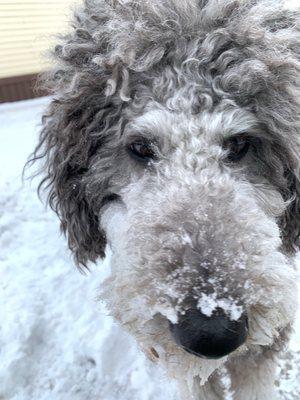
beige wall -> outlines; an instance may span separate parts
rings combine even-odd
[[[44,54],[54,41],[53,34],[68,30],[67,22],[70,18],[71,12],[71,7],[80,2],[76,0],[0,0],[0,78],[29,74],[39,72],[47,67],[47,63]]]

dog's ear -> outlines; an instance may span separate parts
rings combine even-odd
[[[85,265],[89,261],[94,262],[99,256],[103,257],[106,244],[105,234],[99,228],[98,217],[91,207],[87,198],[87,189],[83,179],[89,167],[89,160],[101,145],[105,135],[109,129],[109,125],[111,121],[110,114],[116,110],[106,99],[104,88],[100,89],[98,80],[98,90],[94,88],[89,92],[87,87],[79,86],[68,94],[64,93],[57,99],[53,100],[47,113],[43,118],[43,128],[40,135],[40,139],[34,155],[34,159],[45,158],[44,168],[46,175],[39,186],[39,190],[46,188],[49,194],[48,200],[51,207],[58,215],[61,221],[61,228],[68,238],[69,247],[74,254],[77,264]],[[101,126],[105,131],[101,131]]]
[[[49,192],[48,200],[50,205],[59,216],[63,232],[67,235],[69,247],[74,254],[77,264],[86,266],[88,261],[95,262],[98,257],[103,257],[106,244],[105,233],[100,229],[97,211],[91,205],[85,178],[88,171],[91,167],[90,163],[92,158],[103,144],[110,140],[112,130],[119,118],[123,102],[120,95],[114,97],[119,81],[120,74],[118,60],[109,60],[104,35],[101,44],[96,44],[90,32],[99,21],[91,20],[85,21],[79,15],[75,21],[74,32],[62,38],[62,44],[56,47],[53,54],[58,66],[51,72],[41,77],[41,82],[53,95],[53,99],[46,113],[43,117],[43,125],[38,144],[31,161],[44,160],[44,167],[42,172],[45,176],[40,185],[39,190],[45,189]],[[107,177],[103,178],[99,176],[98,188],[103,191],[108,184]],[[99,196],[104,195],[99,191]],[[98,57],[96,61],[91,59]],[[104,14],[100,17],[105,18]]]
[[[284,192],[285,199],[289,204],[280,222],[284,249],[288,254],[293,254],[300,249],[300,120],[299,116],[300,106],[300,10],[289,10],[279,7],[277,11],[272,9],[265,19],[264,24],[267,29],[267,38],[270,48],[273,46],[273,57],[270,57],[271,63],[266,63],[274,78],[265,92],[268,98],[262,97],[264,105],[261,110],[261,114],[267,116],[269,126],[273,131],[277,131],[277,136],[287,150],[282,155],[282,162],[284,166],[286,186]]]
[[[279,221],[282,235],[284,250],[291,254],[298,250],[300,243],[300,120],[299,116],[300,104],[300,11],[286,9],[281,2],[246,2],[242,8],[245,13],[245,18],[238,18],[234,34],[237,41],[243,46],[235,65],[227,67],[225,74],[225,91],[233,92],[239,104],[250,109],[261,123],[270,133],[274,139],[274,146],[272,151],[276,153],[277,162],[269,162],[274,175],[278,181],[276,185],[289,205]]]
[[[250,109],[261,123],[270,133],[274,139],[274,149],[280,162],[271,166],[274,175],[278,174],[278,187],[289,205],[280,222],[284,249],[289,253],[293,253],[299,248],[300,242],[300,128],[299,112],[300,108],[300,10],[287,10],[281,2],[247,1],[241,6],[246,15],[242,18],[238,17],[233,36],[239,43],[236,62],[226,68],[223,79],[225,91],[233,93],[239,104]]]
[[[300,178],[299,171],[297,172],[294,170],[288,170],[286,174],[287,181],[288,187],[287,195],[290,202],[280,222],[281,227],[283,244],[284,248],[288,253],[293,254],[300,249]]]

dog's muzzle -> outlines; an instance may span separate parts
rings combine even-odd
[[[248,329],[248,322],[247,317],[244,313],[237,321],[230,319],[221,309],[217,309],[210,318],[196,309],[189,309],[185,314],[180,316],[176,324],[170,323],[170,329],[175,342],[186,351],[202,358],[217,359],[226,356],[234,351],[246,341]]]

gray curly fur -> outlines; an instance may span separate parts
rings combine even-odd
[[[120,172],[115,161],[120,155],[122,131],[129,117],[141,113],[150,98],[164,105],[179,89],[183,89],[182,95],[191,98],[190,106],[193,114],[212,109],[224,98],[254,113],[268,133],[258,155],[267,179],[278,187],[285,199],[293,199],[287,211],[280,221],[285,248],[291,253],[298,248],[300,231],[299,202],[299,13],[282,9],[281,1],[202,1],[188,0],[140,1],[86,0],[82,9],[76,13],[70,34],[61,37],[61,44],[55,47],[53,57],[57,64],[52,72],[43,77],[43,83],[55,96],[43,120],[44,127],[33,159],[45,158],[46,176],[41,184],[49,189],[49,202],[60,217],[63,231],[67,233],[70,247],[80,265],[104,256],[105,233],[99,230],[98,215],[102,205],[113,198],[116,178]],[[96,157],[98,161],[97,179],[92,166]]]
[[[49,202],[60,218],[63,231],[67,234],[70,248],[74,253],[78,265],[104,256],[106,241],[105,234],[100,228],[98,217],[103,205],[116,198],[125,180],[122,133],[127,121],[134,116],[142,114],[150,99],[164,105],[180,91],[183,103],[188,100],[191,113],[198,116],[205,110],[212,110],[224,99],[250,111],[257,117],[264,129],[257,155],[260,165],[260,171],[271,185],[277,187],[285,200],[291,199],[289,207],[280,220],[284,249],[292,254],[298,247],[300,230],[299,175],[299,69],[300,41],[298,12],[284,10],[280,1],[192,0],[153,0],[149,1],[127,0],[86,0],[83,7],[75,14],[70,33],[60,38],[61,44],[56,46],[52,54],[56,67],[42,79],[43,86],[48,88],[54,97],[43,119],[43,130],[32,160],[45,159],[45,177],[40,186],[49,189]]]

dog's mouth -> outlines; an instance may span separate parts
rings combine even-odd
[[[195,308],[187,311],[181,316],[176,324],[169,323],[171,333],[177,345],[189,353],[198,357],[209,359],[219,359],[228,355],[245,343],[248,333],[248,319],[245,313],[237,320],[231,320],[221,309],[217,309],[213,315],[208,317]]]

